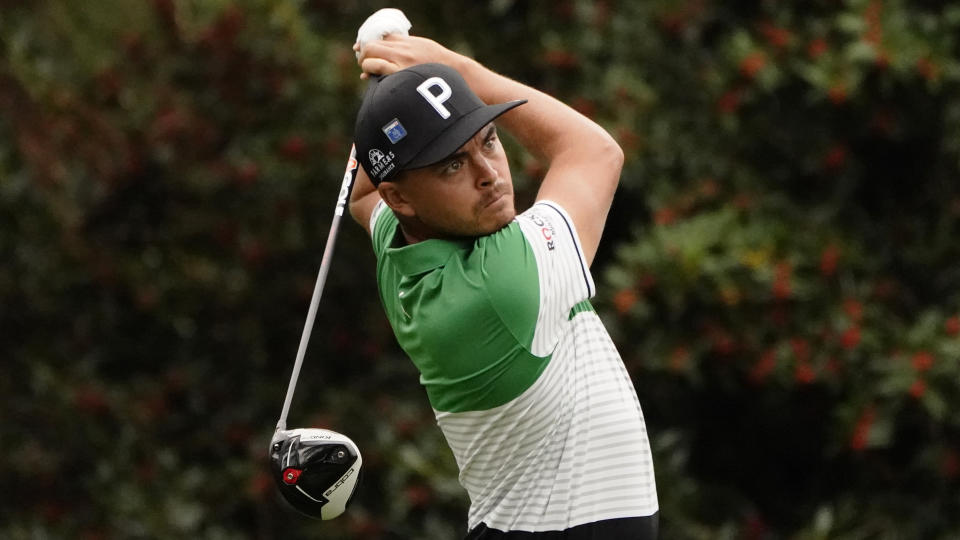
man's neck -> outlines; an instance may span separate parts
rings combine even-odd
[[[418,217],[404,217],[397,213],[397,218],[399,223],[399,227],[406,245],[412,245],[426,240],[439,238],[443,240],[444,236],[438,234],[429,227],[422,223]]]
[[[416,219],[412,220],[406,219],[398,219],[400,231],[404,240],[406,245],[412,245],[430,239],[438,237],[433,234]]]
[[[409,232],[401,224],[400,228],[402,235],[406,245],[412,245],[418,243],[427,238],[422,238]]]
[[[419,223],[415,224],[405,223],[401,220],[399,226],[402,237],[406,245],[412,245],[427,240],[436,239],[450,241],[462,241],[466,239],[465,237],[460,237],[438,234],[418,226]]]

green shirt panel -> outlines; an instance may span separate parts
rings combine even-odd
[[[378,260],[378,285],[387,316],[400,345],[418,368],[432,407],[440,411],[455,412],[490,409],[514,399],[535,382],[549,361],[549,357],[536,357],[529,352],[539,311],[539,283],[535,258],[516,222],[493,234],[470,241],[429,240],[412,245],[402,245],[398,223],[390,208],[384,208],[376,221],[373,232],[374,249]]]

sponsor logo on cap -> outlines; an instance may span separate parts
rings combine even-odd
[[[372,165],[375,167],[381,163],[385,158],[383,152],[378,149],[371,149],[368,153],[368,157]]]
[[[383,127],[382,130],[393,145],[395,144],[406,136],[407,132],[402,124],[395,118]]]
[[[371,163],[371,174],[381,180],[392,170],[397,166],[393,162],[396,156],[395,156],[394,152],[390,151],[386,153],[378,149],[374,148],[368,152],[368,157]]]

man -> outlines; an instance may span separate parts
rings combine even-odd
[[[551,97],[500,75],[425,38],[391,36],[364,46],[358,61],[371,84],[357,117],[355,141],[362,168],[351,198],[350,213],[372,235],[380,296],[398,341],[417,367],[440,427],[458,462],[461,482],[471,498],[467,538],[562,538],[619,539],[656,537],[658,508],[649,443],[637,395],[615,347],[587,299],[596,292],[589,270],[620,175],[624,155],[614,140],[598,125]],[[516,216],[510,168],[496,132],[500,127],[511,133],[549,167],[532,208]]]

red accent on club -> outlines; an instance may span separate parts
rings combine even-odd
[[[284,482],[289,485],[293,485],[296,484],[302,472],[302,470],[291,468],[289,468],[283,471],[282,477]]]

